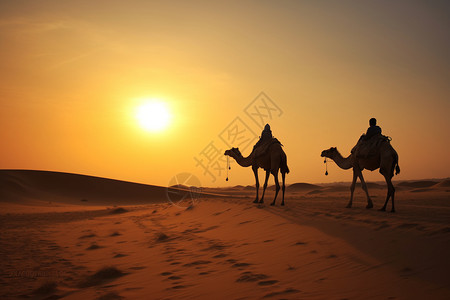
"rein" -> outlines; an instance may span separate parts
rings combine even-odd
[[[328,175],[327,166],[327,159],[325,156],[324,162],[326,166],[326,170],[325,175],[327,176]]]
[[[227,154],[227,168],[226,166],[227,170],[227,174],[226,181],[228,181],[229,180],[228,175],[228,171],[231,170],[229,159],[229,157]]]

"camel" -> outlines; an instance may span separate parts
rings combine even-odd
[[[366,158],[360,157],[355,157],[354,153],[350,154],[347,158],[344,158],[335,147],[322,151],[321,156],[332,159],[339,167],[345,170],[352,168],[353,170],[353,178],[351,186],[351,193],[350,200],[346,208],[351,208],[356,181],[359,176],[362,186],[362,188],[366,194],[368,203],[366,207],[368,209],[372,208],[373,204],[368,192],[367,186],[363,177],[362,172],[365,168],[372,171],[380,168],[379,172],[384,176],[388,188],[386,200],[380,211],[386,211],[386,206],[390,198],[392,199],[392,212],[395,212],[394,201],[395,189],[391,180],[394,175],[394,168],[395,170],[395,175],[401,172],[398,164],[398,155],[397,153],[388,141],[383,141],[378,147],[377,154]]]
[[[251,166],[256,180],[256,197],[253,203],[258,203],[259,182],[258,175],[258,168],[263,168],[266,172],[262,195],[259,203],[263,203],[265,193],[267,186],[268,179],[271,173],[273,175],[276,187],[275,196],[272,203],[269,205],[275,205],[276,198],[280,189],[280,185],[278,179],[278,171],[280,170],[282,177],[282,199],[281,206],[285,205],[284,199],[285,193],[285,175],[290,172],[287,163],[287,157],[280,143],[272,143],[265,153],[255,158],[255,150],[247,157],[243,157],[239,149],[240,148],[232,148],[225,151],[224,155],[234,158],[239,165],[243,167],[247,167]]]

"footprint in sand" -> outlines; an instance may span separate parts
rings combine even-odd
[[[159,232],[161,233],[157,233],[155,240],[157,242],[165,242],[169,240],[169,238],[165,233]]]
[[[289,288],[283,291],[272,292],[265,295],[263,298],[269,298],[273,297],[287,294],[291,294],[300,292],[301,291],[291,288]]]
[[[108,293],[103,295],[96,299],[101,300],[115,300],[122,299],[124,298],[117,293],[115,292],[110,292]],[[56,297],[55,299],[57,299]]]
[[[242,268],[250,266],[252,264],[246,263],[236,263],[232,265],[232,267],[241,269]]]
[[[117,253],[119,254],[114,255],[113,258],[119,258],[127,256],[128,255]]]
[[[107,282],[112,281],[117,278],[123,276],[127,274],[113,267],[104,267],[92,275],[89,276],[79,283],[79,287],[83,288],[90,287],[103,284]]]
[[[206,248],[201,250],[202,251],[222,251],[226,248],[229,247],[221,243],[215,242],[210,242],[210,246]]]
[[[83,239],[88,238],[96,237],[96,234],[92,233],[84,235],[83,235],[79,237],[79,239]]]
[[[247,220],[247,221],[240,222],[239,225],[248,224],[246,223],[251,223],[252,221],[251,220]]]
[[[190,229],[190,232],[193,233],[202,233],[215,229],[219,228],[219,226],[215,225],[213,226],[211,226],[207,228],[203,229],[199,227],[198,228]]]
[[[307,245],[307,243],[305,242],[300,241],[294,244],[295,245]]]
[[[296,267],[289,265],[288,266],[287,270],[289,271],[293,271],[297,270],[297,267]]]
[[[269,280],[265,281],[262,281],[258,282],[258,285],[265,286],[272,285],[278,282],[278,280]]]
[[[103,248],[103,247],[96,244],[92,244],[92,245],[85,249],[88,250],[94,250],[98,249]]]
[[[221,214],[231,210],[231,208],[227,208],[229,209],[223,211],[214,213],[213,216],[217,216]]]
[[[268,276],[264,274],[257,274],[250,272],[243,272],[240,277],[235,281],[238,282],[253,282],[261,280],[268,278]]]
[[[50,245],[46,248],[49,250],[59,250],[60,248],[60,246],[56,245]]]
[[[203,265],[211,263],[211,261],[199,260],[197,261],[196,261],[189,263],[183,265],[183,266],[188,267],[196,266],[201,265]]]
[[[177,286],[174,286],[171,288],[168,289],[181,289],[186,288],[186,286],[180,285],[175,285]]]
[[[130,287],[123,289],[126,291],[130,291],[139,290],[143,289],[143,287]]]
[[[208,271],[206,272],[201,272],[197,274],[200,275],[207,275],[211,273],[212,272],[214,271]]]

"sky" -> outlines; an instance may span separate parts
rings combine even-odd
[[[320,183],[352,180],[351,170],[341,170],[333,163],[328,163],[328,177],[320,152],[334,145],[346,157],[368,125],[368,120],[375,116],[384,134],[392,137],[392,145],[398,151],[401,171],[396,180],[449,177],[450,80],[450,5],[448,1],[81,1],[18,1],[0,1],[0,168],[49,170],[84,174],[164,186],[175,179],[188,184],[181,173],[193,174],[204,186],[226,186],[255,184],[252,171],[232,163],[226,182],[226,159],[222,152],[234,146],[239,146],[244,156],[248,155],[264,124],[270,123],[273,134],[283,143],[291,172],[287,177],[287,184],[298,182]],[[165,130],[151,133],[140,126],[136,116],[136,108],[150,99],[166,103],[171,115],[171,122]],[[377,171],[365,171],[366,180],[379,181],[384,179]]]

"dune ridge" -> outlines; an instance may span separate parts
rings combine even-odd
[[[108,205],[114,198],[114,203],[126,205],[155,203],[167,201],[168,192],[177,193],[179,197],[187,196],[191,192],[188,187],[163,187],[105,178],[93,176],[61,172],[33,170],[0,170],[0,201],[4,201],[24,202],[24,200],[34,200],[63,202],[72,204],[93,205]],[[204,196],[213,197],[218,195],[210,194],[206,194],[196,190],[195,192],[197,196]]]

